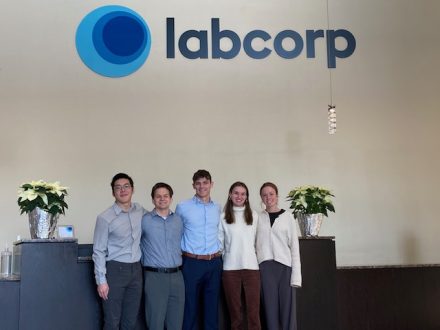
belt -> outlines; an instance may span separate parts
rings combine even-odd
[[[204,255],[200,255],[194,254],[187,252],[183,251],[182,254],[184,256],[195,259],[202,260],[211,260],[219,257],[223,254],[220,251],[213,254]]]
[[[145,266],[143,266],[143,269],[147,271],[149,271],[161,273],[175,273],[181,270],[181,266],[172,268],[160,268]]]

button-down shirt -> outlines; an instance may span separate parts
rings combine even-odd
[[[115,203],[97,217],[94,234],[93,255],[93,259],[95,267],[95,277],[97,285],[106,283],[106,261],[111,260],[128,263],[133,263],[139,261],[141,257],[140,243],[141,233],[141,223],[142,217],[145,212],[144,207],[134,202],[128,212],[123,210]]]
[[[142,265],[145,266],[160,268],[170,268],[182,266],[181,245],[180,247],[183,231],[183,224],[181,218],[176,214],[170,211],[169,215],[165,218],[158,214],[155,209],[142,217],[142,235],[141,239]]]
[[[218,227],[220,219],[221,209],[220,205],[210,200],[209,202],[204,202],[195,196],[193,198],[179,203],[176,208],[176,212],[182,219],[184,227],[184,232],[181,245],[182,250],[190,253],[204,255],[216,253],[220,250],[220,243],[218,237]]]

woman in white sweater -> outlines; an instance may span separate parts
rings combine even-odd
[[[279,208],[278,205],[278,190],[275,184],[267,182],[262,185],[260,191],[260,195],[265,206],[265,210],[259,216],[259,224],[257,232],[257,255],[260,269],[262,288],[262,295],[267,327],[268,330],[297,330],[296,313],[296,301],[295,288],[300,287],[302,281],[298,238],[295,221],[291,213]]]
[[[219,238],[222,246],[223,256],[223,270],[222,280],[226,301],[231,319],[231,330],[243,329],[242,311],[241,304],[242,299],[241,294],[243,288],[246,307],[247,328],[250,330],[261,330],[259,314],[260,296],[260,276],[258,263],[256,255],[255,246],[258,217],[257,213],[251,210],[249,200],[249,194],[247,186],[241,182],[235,182],[230,188],[227,202],[224,208],[219,226]]]

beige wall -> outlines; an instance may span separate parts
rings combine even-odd
[[[175,188],[175,201],[192,196],[191,175],[198,168],[209,168],[215,181],[213,197],[223,204],[230,184],[237,179],[246,182],[251,190],[251,201],[256,209],[261,209],[257,191],[262,182],[269,180],[279,184],[282,206],[287,207],[282,197],[293,187],[303,184],[318,184],[331,188],[336,196],[335,204],[337,212],[325,220],[321,235],[336,235],[337,265],[439,263],[438,188],[440,184],[439,122],[440,48],[440,2],[436,0],[353,1],[329,0],[330,28],[346,28],[356,36],[357,48],[353,56],[339,61],[332,73],[334,102],[337,106],[338,132],[333,137],[327,134],[327,105],[330,101],[329,82],[324,43],[318,43],[316,59],[306,59],[304,52],[295,60],[285,60],[273,55],[264,60],[252,60],[242,53],[233,60],[188,60],[181,57],[171,60],[165,58],[165,18],[176,17],[176,30],[208,29],[211,17],[219,17],[223,28],[233,29],[242,35],[258,27],[274,34],[289,27],[303,34],[306,29],[327,29],[326,2],[322,0],[277,1],[118,1],[141,14],[150,26],[153,38],[152,51],[146,63],[135,74],[119,79],[104,78],[86,68],[77,55],[74,42],[75,29],[85,15],[100,5],[115,4],[105,1],[25,1],[19,4],[12,1],[2,4],[0,14],[0,165],[2,188],[0,192],[0,247],[15,240],[16,236],[29,237],[26,215],[20,216],[16,202],[17,187],[24,181],[42,179],[69,185],[69,209],[60,224],[73,224],[80,243],[91,243],[96,215],[113,202],[108,183],[115,172],[125,171],[134,177],[136,188],[135,199],[150,209],[149,190],[156,181],[164,180]]]

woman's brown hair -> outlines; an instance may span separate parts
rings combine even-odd
[[[270,182],[267,182],[263,183],[263,184],[260,189],[260,195],[261,197],[262,190],[267,187],[270,187],[274,189],[276,193],[277,197],[278,195],[278,189],[276,185],[274,183]]]

